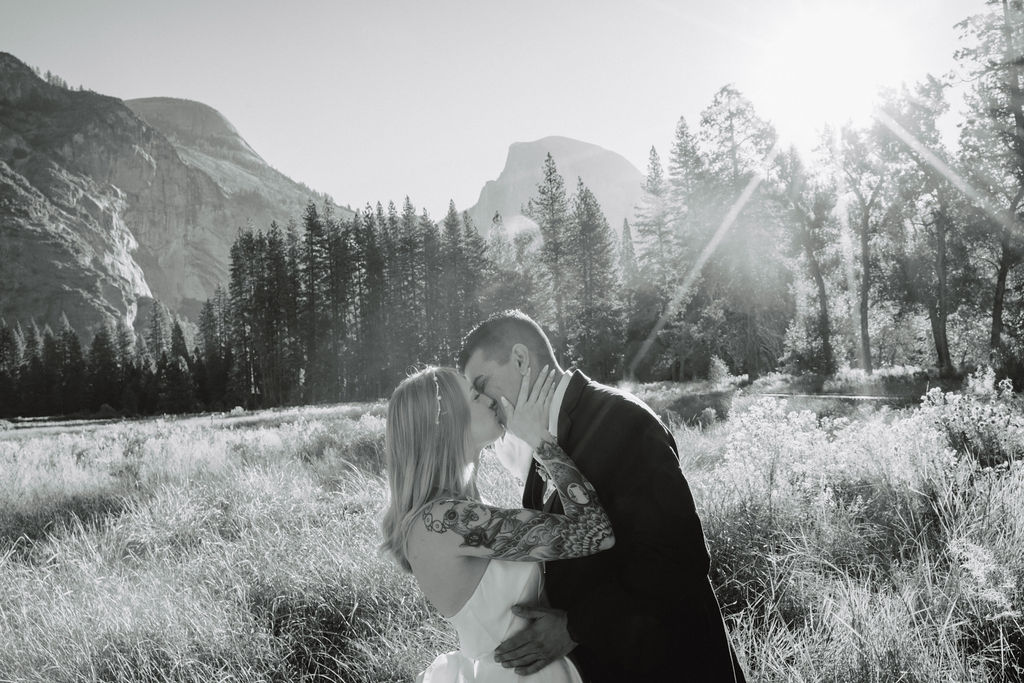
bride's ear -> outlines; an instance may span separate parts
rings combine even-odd
[[[528,349],[523,343],[518,343],[512,346],[511,359],[520,375],[524,375],[528,371],[530,358]]]

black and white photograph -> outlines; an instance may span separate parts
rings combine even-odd
[[[1024,683],[1024,0],[522,1],[0,0],[0,683]]]

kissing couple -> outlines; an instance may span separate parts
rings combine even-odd
[[[456,368],[424,368],[398,384],[389,402],[386,426],[386,462],[391,497],[383,521],[383,549],[415,577],[427,600],[457,629],[460,650],[438,656],[417,679],[417,683],[581,683],[647,681],[744,682],[708,575],[710,558],[690,489],[682,474],[674,437],[652,410],[635,396],[593,381],[579,371],[563,371],[542,328],[526,314],[512,311],[496,314],[474,328],[464,339]],[[481,451],[508,431],[532,456],[517,474],[525,477],[522,508],[499,508],[482,502],[475,481]]]

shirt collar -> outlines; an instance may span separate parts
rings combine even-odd
[[[561,406],[572,376],[572,372],[563,372],[555,391],[550,407],[548,428],[550,433],[557,438],[558,432],[558,420],[561,409]]]

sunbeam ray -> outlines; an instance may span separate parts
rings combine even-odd
[[[922,157],[924,161],[938,172],[1008,231],[1016,231],[1018,227],[1006,210],[1001,209],[990,202],[987,197],[973,187],[938,156],[919,141],[890,115],[881,108],[877,108],[873,114],[874,118],[899,138],[905,144]]]

